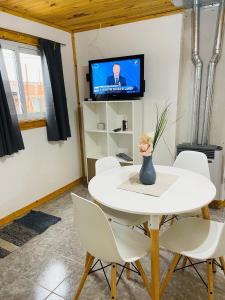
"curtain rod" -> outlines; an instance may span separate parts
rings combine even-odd
[[[64,43],[58,42],[50,39],[46,39],[47,40],[60,44],[62,46],[66,46],[66,44]],[[42,38],[40,39],[44,39],[44,38],[39,37],[35,36],[37,39]]]

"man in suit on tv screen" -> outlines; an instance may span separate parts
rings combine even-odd
[[[117,63],[116,62],[113,66],[113,75],[107,77],[106,85],[111,85],[126,86],[126,78],[122,76],[120,76],[120,65]]]

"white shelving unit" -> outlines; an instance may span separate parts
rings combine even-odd
[[[142,100],[128,100],[124,101],[83,101],[83,110],[84,130],[85,144],[86,166],[88,181],[94,176],[94,165],[96,160],[105,156],[115,156],[119,153],[124,153],[131,157],[134,161],[129,162],[122,159],[116,158],[124,165],[141,163],[141,158],[138,151],[138,142],[143,130],[143,104]],[[112,130],[118,128],[122,128],[122,121],[125,115],[128,121],[128,130],[115,132]],[[98,130],[97,125],[99,123],[105,123],[105,130]]]

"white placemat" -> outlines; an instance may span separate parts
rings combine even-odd
[[[133,173],[127,181],[126,181],[117,187],[120,189],[145,194],[157,197],[159,197],[171,187],[176,181],[179,177],[179,176],[169,174],[161,173],[157,173],[156,181],[154,185],[143,185],[139,180],[139,174],[137,173]]]

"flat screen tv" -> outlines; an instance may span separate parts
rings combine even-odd
[[[120,57],[89,61],[90,92],[90,96],[93,100],[128,99],[136,99],[143,96],[145,87],[144,78],[144,54],[130,56]]]

